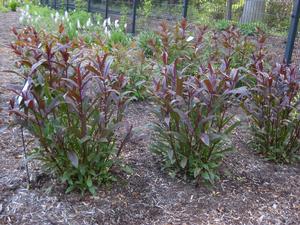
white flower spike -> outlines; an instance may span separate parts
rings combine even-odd
[[[115,24],[114,22],[115,28],[119,28],[119,20],[115,20]]]
[[[193,36],[189,36],[186,41],[189,42],[193,40],[195,38]]]
[[[81,27],[80,21],[78,19],[77,21],[77,28],[80,29]]]
[[[106,18],[103,22],[103,27],[104,29],[107,25],[107,20]]]

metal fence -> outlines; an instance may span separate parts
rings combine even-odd
[[[128,26],[128,32],[135,33],[144,30],[156,28],[159,21],[166,20],[173,22],[177,21],[184,17],[195,23],[206,24],[219,23],[221,27],[228,22],[234,23],[245,24],[246,28],[252,24],[258,24],[270,30],[276,35],[280,35],[284,37],[289,33],[286,51],[285,52],[285,59],[290,62],[297,31],[299,15],[296,10],[300,0],[205,0],[114,0],[40,0],[41,4],[57,9],[73,10],[78,8],[86,10],[93,13],[101,13],[104,18],[121,19],[125,19]]]
[[[49,6],[56,9],[62,9],[71,10],[76,8],[80,8],[95,13],[101,13],[105,18],[110,17],[116,18],[121,16],[126,17],[131,22],[132,28],[140,29],[145,29],[160,20],[165,19],[171,21],[179,20],[183,17],[187,18],[191,21],[199,23],[205,23],[209,24],[215,21],[229,20],[238,23],[252,23],[257,22],[262,23],[277,32],[287,32],[294,0],[205,0],[130,0],[46,0],[40,0],[41,4]],[[144,5],[149,2],[148,7]],[[130,30],[135,33],[135,29]],[[135,22],[140,24],[133,24]]]
[[[178,1],[179,0],[171,1],[164,1],[160,0],[156,1],[152,1],[151,6],[151,10],[145,14],[143,10],[143,0],[94,0],[80,1],[86,4],[79,5],[76,1],[70,0],[42,0],[39,2],[43,5],[46,5],[52,8],[57,9],[73,10],[77,8],[83,9],[93,13],[98,13],[102,14],[104,18],[110,17],[114,19],[120,19],[120,17],[124,17],[127,23],[128,23],[129,27],[128,31],[134,33],[138,31],[153,27],[157,21],[161,20],[178,21],[183,17],[187,18],[188,0]]]

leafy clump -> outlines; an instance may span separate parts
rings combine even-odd
[[[238,123],[234,121],[234,116],[229,114],[228,111],[234,102],[235,95],[240,96],[240,91],[244,90],[243,88],[237,89],[235,88],[239,80],[239,71],[236,69],[230,70],[230,62],[224,60],[220,68],[214,66],[210,64],[206,67],[200,66],[199,71],[196,75],[190,75],[185,73],[186,70],[178,71],[177,66],[177,60],[168,66],[168,54],[164,53],[162,59],[165,64],[162,69],[161,77],[155,80],[152,94],[158,107],[157,114],[159,121],[155,126],[156,132],[153,146],[153,150],[157,153],[163,156],[166,167],[171,169],[175,174],[179,173],[198,179],[202,177],[205,181],[213,182],[218,178],[217,171],[225,152],[231,150],[231,146],[226,137],[228,136]]]
[[[19,3],[18,2],[13,0],[14,1],[10,1],[9,4],[9,8],[12,10],[10,11],[16,12],[17,8],[19,5]]]
[[[259,53],[253,56],[253,62],[250,68],[250,79],[255,83],[249,84],[249,97],[243,102],[243,108],[250,118],[253,138],[252,142],[256,150],[265,155],[267,159],[278,162],[290,163],[299,160],[300,140],[300,119],[299,108],[300,104],[299,87],[300,82],[296,67],[278,63],[270,68],[264,64],[264,54],[262,50]]]
[[[245,35],[248,36],[253,36],[262,31],[262,30],[266,31],[267,29],[265,24],[257,22],[253,22],[255,23],[239,24],[240,31]]]
[[[148,41],[148,47],[152,50],[155,61],[162,64],[161,56],[165,50],[168,54],[169,61],[172,62],[176,59],[178,59],[178,69],[186,68],[191,75],[197,71],[199,63],[207,62],[208,61],[215,64],[219,64],[221,59],[231,60],[230,67],[235,68],[245,66],[250,63],[250,58],[253,52],[257,52],[256,42],[257,42],[256,38],[264,32],[260,29],[256,29],[255,37],[251,38],[243,34],[240,29],[232,25],[230,25],[222,30],[209,30],[207,26],[195,26],[191,27],[186,20],[182,20],[181,22],[172,27],[165,22],[161,23],[157,32],[158,37],[158,41]],[[160,43],[160,46],[159,46],[155,43]]]
[[[290,24],[290,19],[293,9],[293,0],[287,0],[283,1],[267,1],[266,6],[266,16],[264,17],[264,21],[267,25],[269,29],[280,32],[282,32],[285,36],[287,31]]]
[[[222,20],[216,21],[214,24],[214,25],[216,28],[217,29],[223,31],[221,30],[226,30],[231,27],[234,23],[232,21],[223,19]]]
[[[146,32],[141,32],[138,36],[137,43],[139,48],[142,49],[146,57],[150,57],[153,56],[153,48],[156,49],[160,48],[161,44],[158,36],[155,32],[149,31],[144,31]]]
[[[67,192],[77,189],[83,192],[87,190],[94,194],[96,184],[104,183],[113,179],[110,169],[119,161],[117,159],[121,152],[122,148],[129,137],[131,132],[131,127],[127,125],[127,133],[117,149],[116,142],[116,131],[121,125],[123,115],[128,99],[124,90],[127,81],[124,76],[116,74],[110,69],[112,58],[109,54],[98,54],[90,52],[86,55],[83,49],[85,43],[76,39],[71,40],[64,34],[64,29],[61,25],[58,36],[35,32],[33,28],[28,27],[20,32],[15,32],[17,41],[12,44],[12,48],[19,59],[18,64],[21,70],[21,75],[26,83],[24,88],[21,92],[15,91],[18,97],[11,100],[11,113],[17,117],[17,123],[25,127],[39,140],[40,146],[32,152],[34,158],[40,160],[48,171],[57,175],[68,184]]]
[[[152,68],[148,61],[148,60],[145,56],[144,52],[140,49],[134,47],[135,43],[133,41],[131,50],[126,47],[120,45],[116,45],[112,50],[112,54],[114,55],[115,60],[112,66],[117,71],[121,74],[126,74],[124,75],[128,78],[128,82],[126,88],[129,92],[132,97],[137,100],[145,100],[148,96],[147,89],[152,80],[151,72]]]

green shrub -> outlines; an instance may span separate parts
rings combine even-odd
[[[147,88],[150,85],[149,82],[152,78],[151,73],[151,66],[149,63],[150,59],[148,60],[145,56],[144,52],[141,49],[137,48],[135,42],[132,42],[130,46],[116,45],[111,49],[111,52],[114,57],[114,62],[112,66],[114,70],[120,74],[124,74],[128,78],[128,82],[126,88],[129,92],[132,97],[136,100],[144,100],[148,97]]]
[[[234,116],[229,114],[228,111],[233,104],[234,94],[238,94],[244,88],[234,89],[239,79],[239,73],[237,69],[229,70],[230,66],[228,61],[224,61],[220,68],[215,68],[210,64],[206,67],[200,67],[199,72],[195,75],[190,76],[184,72],[187,70],[178,71],[176,66],[177,60],[173,63],[167,66],[168,58],[168,54],[165,52],[162,57],[165,64],[162,70],[162,76],[155,80],[152,91],[152,94],[158,107],[156,113],[159,119],[155,127],[156,132],[153,141],[154,143],[152,147],[154,151],[162,156],[166,167],[172,169],[172,173],[180,173],[197,179],[202,177],[206,181],[213,183],[218,177],[217,170],[220,165],[225,152],[231,150],[231,146],[227,137],[238,123],[233,120]]]
[[[90,51],[88,57],[81,51],[85,43],[76,39],[71,41],[64,33],[64,27],[60,26],[59,35],[54,35],[38,33],[32,28],[28,27],[16,34],[17,41],[11,45],[18,58],[23,71],[21,75],[27,82],[27,88],[20,93],[16,91],[19,97],[11,101],[11,113],[20,119],[16,121],[29,130],[39,141],[40,145],[32,153],[34,158],[40,160],[48,171],[57,175],[68,185],[67,192],[74,190],[88,191],[95,195],[95,185],[107,182],[114,179],[111,173],[111,167],[119,163],[118,158],[125,143],[129,138],[132,127],[126,126],[125,138],[120,143],[118,149],[116,143],[116,130],[120,127],[125,107],[128,101],[125,90],[126,80],[124,76],[116,74],[110,70],[112,59],[108,54],[95,54]]]
[[[293,0],[278,0],[274,1],[267,1],[266,10],[266,15],[264,21],[270,29],[272,29],[281,32],[287,32],[290,24],[290,19],[292,11],[293,5]]]
[[[153,9],[153,7],[152,0],[143,0],[142,9],[141,8],[143,16],[147,19],[148,17],[149,19],[149,15],[150,17]]]
[[[129,17],[131,10],[130,6],[129,6],[122,2],[120,8],[121,6],[120,13],[120,27],[124,27],[128,22]]]
[[[239,28],[242,34],[246,35],[247,36],[253,36],[257,34],[258,34],[259,31],[263,31],[266,32],[267,30],[266,26],[262,23],[254,22],[256,23],[239,24]]]
[[[11,10],[12,11],[16,12],[16,10],[19,5],[19,3],[18,2],[13,0],[14,1],[10,1],[9,3],[9,7]]]
[[[217,28],[215,29],[222,30],[226,30],[232,26],[233,22],[228,20],[222,19],[224,20],[220,20],[218,21],[213,25]]]
[[[116,45],[129,46],[131,40],[130,36],[123,31],[119,29],[112,29],[110,32],[110,37],[108,39],[107,44],[109,48],[111,48]]]
[[[75,5],[77,10],[83,11],[87,11],[88,9],[88,1],[82,0],[75,0]]]
[[[249,116],[253,138],[252,143],[255,149],[263,154],[269,160],[277,162],[291,163],[300,159],[300,124],[299,109],[300,104],[298,68],[277,63],[276,65],[269,69],[265,62],[263,50],[254,56],[254,60],[250,68],[251,81],[255,82],[249,84],[250,93],[248,97],[242,105],[244,110]],[[262,40],[260,44],[264,42]]]
[[[198,8],[197,6],[198,12],[198,19],[203,20],[209,22],[213,20],[219,20],[224,19],[225,15],[226,5],[226,0],[200,0],[202,1],[198,1],[196,4],[198,3]],[[191,4],[193,4],[192,1]]]
[[[139,48],[142,49],[147,58],[153,56],[153,48],[156,49],[160,48],[161,46],[161,44],[158,36],[155,32],[149,31],[144,31],[138,35],[137,42]]]
[[[10,11],[5,7],[2,5],[0,5],[0,12],[5,13]],[[0,4],[1,4],[1,3],[0,2]]]
[[[81,10],[77,10],[72,12],[71,12],[69,17],[70,21],[72,24],[76,24],[77,26],[77,21],[79,21],[81,25],[81,26],[86,25],[87,21],[91,18],[91,14],[85,11]]]

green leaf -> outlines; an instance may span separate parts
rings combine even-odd
[[[201,169],[197,167],[197,168],[194,169],[194,178],[195,178],[200,174],[201,170]]]
[[[79,170],[81,175],[85,175],[86,171],[86,166],[79,166]]]
[[[73,191],[75,188],[75,187],[76,186],[72,185],[70,186],[66,189],[65,193],[69,193]]]
[[[208,171],[210,169],[208,164],[202,164],[202,167],[206,170]]]
[[[167,152],[169,160],[172,161],[173,161],[174,151],[172,149],[168,149],[168,152]]]
[[[93,186],[93,183],[91,178],[90,175],[86,181],[86,183],[89,188]]]
[[[62,174],[64,175],[61,177],[62,182],[65,182],[69,180],[70,178],[70,173],[69,175],[68,171],[66,171]]]
[[[88,136],[88,135],[80,139],[80,144],[83,144],[90,140],[91,140],[91,136]]]
[[[210,177],[210,176],[208,172],[204,172],[202,175],[202,176],[205,180],[209,180],[209,182],[211,178]]]
[[[133,170],[130,166],[126,165],[122,167],[122,170],[127,173],[131,175],[131,173],[132,175],[134,171]]]
[[[183,168],[185,168],[187,164],[187,159],[188,158],[184,157],[183,158],[180,162],[180,166]]]
[[[90,186],[92,187],[88,187],[89,192],[94,196],[96,195],[96,190],[94,186]]]
[[[227,128],[224,133],[228,135],[229,134],[239,125],[240,125],[240,123],[242,122],[238,121],[236,122]]]

